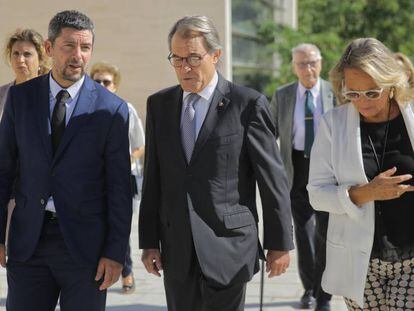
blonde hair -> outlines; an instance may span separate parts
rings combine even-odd
[[[410,85],[414,87],[414,70],[413,65],[410,59],[404,54],[400,52],[397,52],[393,54],[399,64],[402,66],[406,73],[408,77],[408,81]]]
[[[370,76],[379,87],[384,88],[393,88],[395,100],[400,103],[407,103],[414,98],[414,87],[410,85],[409,80],[405,67],[401,66],[388,48],[378,40],[374,38],[359,38],[351,42],[345,50],[339,61],[331,70],[329,74],[334,91],[340,104],[345,103],[345,99],[342,94],[343,83],[344,79],[344,69],[348,68],[361,70]]]
[[[91,68],[90,73],[90,77],[92,77],[93,78],[95,74],[100,73],[108,73],[112,75],[114,80],[113,79],[114,86],[118,89],[120,82],[121,77],[120,72],[120,70],[115,66],[109,63],[105,62],[96,62]]]
[[[32,29],[17,29],[6,41],[6,46],[4,51],[4,55],[7,62],[10,63],[11,59],[11,54],[13,46],[16,42],[28,42],[32,44],[35,48],[38,55],[39,63],[39,67],[38,74],[40,75],[48,73],[50,70],[50,60],[45,51],[44,44],[44,40],[42,36],[36,31]]]

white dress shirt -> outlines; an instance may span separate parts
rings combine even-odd
[[[293,130],[293,149],[303,151],[305,144],[305,108],[306,92],[308,89],[303,86],[299,81],[296,95],[296,99],[294,115]],[[320,78],[317,82],[313,88],[309,89],[313,96],[314,111],[313,115],[314,129],[315,136],[316,135],[319,122],[321,117],[323,113],[323,110],[320,87]]]

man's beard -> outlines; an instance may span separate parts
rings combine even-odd
[[[63,79],[67,80],[68,81],[76,82],[80,80],[83,77],[84,73],[84,68],[83,66],[79,67],[81,68],[81,72],[79,74],[77,73],[73,74],[69,74],[68,72],[68,68],[70,64],[69,64],[63,69],[62,74]]]

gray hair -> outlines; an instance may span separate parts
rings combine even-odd
[[[168,36],[168,42],[170,52],[171,50],[171,44],[172,38],[176,33],[183,38],[190,38],[198,36],[202,36],[205,40],[209,54],[222,49],[222,45],[221,45],[218,32],[212,21],[208,17],[204,16],[185,16],[176,22],[171,29]]]
[[[319,60],[323,59],[322,58],[321,53],[319,49],[316,45],[308,43],[302,43],[292,48],[291,52],[292,58],[293,60],[294,55],[298,53],[304,53],[315,52],[318,59]]]
[[[352,41],[345,50],[338,63],[330,70],[330,79],[332,83],[333,89],[340,103],[346,103],[342,93],[344,77],[344,70],[348,68],[361,70],[370,76],[379,87],[384,88],[393,88],[396,101],[400,103],[406,103],[414,98],[414,88],[410,85],[408,76],[405,68],[399,64],[397,60],[389,49],[381,42],[374,38],[360,38]]]
[[[60,35],[63,28],[73,28],[77,30],[90,30],[92,34],[94,39],[95,35],[94,30],[94,25],[92,21],[89,17],[82,13],[78,11],[74,10],[67,10],[58,13],[52,18],[49,24],[48,31],[48,37],[49,41],[53,44],[57,37]]]

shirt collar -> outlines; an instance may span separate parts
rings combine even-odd
[[[50,91],[55,99],[60,90],[67,90],[67,91],[70,95],[71,99],[74,99],[77,95],[79,93],[80,89],[82,86],[85,79],[85,75],[83,75],[81,79],[80,79],[69,87],[65,89],[60,86],[54,79],[51,73],[50,73],[49,77]]]
[[[299,80],[298,85],[298,87],[299,93],[301,97],[304,96],[306,91],[309,90],[310,90],[313,96],[313,98],[316,98],[318,96],[320,88],[320,80],[318,77],[317,83],[310,89],[305,88],[300,82]]]
[[[213,77],[207,86],[197,94],[201,97],[207,101],[210,99],[214,92],[218,83],[218,76],[217,72],[215,72]],[[184,91],[183,94],[183,99],[187,99],[186,98],[191,92]]]

